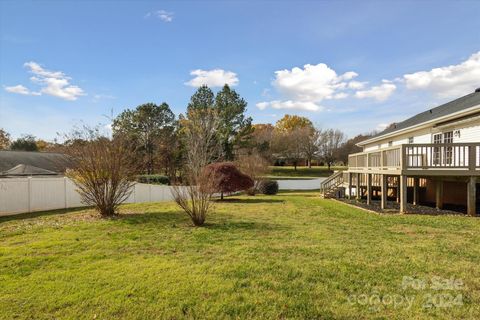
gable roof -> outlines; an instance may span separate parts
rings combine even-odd
[[[359,145],[363,145],[367,143],[371,140],[375,140],[385,135],[390,134],[419,125],[431,121],[442,118],[449,115],[469,109],[476,106],[480,106],[480,90],[477,89],[476,91],[472,93],[434,108],[418,114],[399,123],[397,123],[374,136],[366,140],[359,143]]]
[[[3,175],[12,176],[25,176],[44,175],[57,175],[58,173],[48,170],[29,165],[21,164],[18,165],[8,170],[3,172]]]
[[[5,151],[0,151],[0,173],[2,173],[20,165],[28,166],[49,171],[58,174],[62,174],[71,164],[71,163],[66,155],[58,153],[39,152],[19,151],[12,151],[9,150]]]

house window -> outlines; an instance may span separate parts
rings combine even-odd
[[[388,144],[389,148],[390,147],[393,145],[393,141],[389,141]]]
[[[449,132],[447,132],[443,133],[443,141],[444,139],[443,143],[448,144],[453,143],[453,132],[451,131]]]
[[[440,147],[433,147],[433,165],[448,165],[452,164],[453,148],[450,146],[444,146]],[[443,133],[435,134],[433,136],[433,144],[449,144],[453,143],[453,131]]]
[[[453,147],[449,146],[446,146],[444,151],[445,153],[445,164],[451,165],[452,164],[453,152]],[[448,144],[454,143],[453,142],[453,131],[449,131],[451,132],[447,132],[443,133],[443,143]]]
[[[409,137],[408,140],[409,145],[410,144],[414,143],[414,137]]]

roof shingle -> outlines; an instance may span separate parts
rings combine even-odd
[[[467,95],[434,108],[418,114],[408,119],[394,125],[381,132],[373,137],[372,139],[404,129],[429,121],[457,112],[479,105],[480,105],[480,92],[474,92]]]

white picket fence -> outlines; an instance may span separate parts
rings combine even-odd
[[[21,213],[60,209],[79,207],[86,206],[82,202],[74,184],[67,178],[60,177],[56,178],[22,178],[0,179],[0,216],[12,215]],[[125,203],[159,202],[174,200],[171,191],[172,187],[168,186],[146,184],[136,183],[131,194]]]

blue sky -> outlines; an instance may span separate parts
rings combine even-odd
[[[480,85],[480,1],[424,1],[420,2],[396,1],[214,1],[210,2],[166,1],[0,1],[0,125],[15,137],[28,133],[50,140],[82,121],[89,124],[108,123],[108,116],[147,102],[167,102],[176,114],[183,112],[197,85],[204,83],[214,86],[229,82],[248,102],[248,112],[256,123],[275,122],[286,113],[307,116],[321,128],[339,127],[350,136],[380,128],[438,104],[471,92]]]

